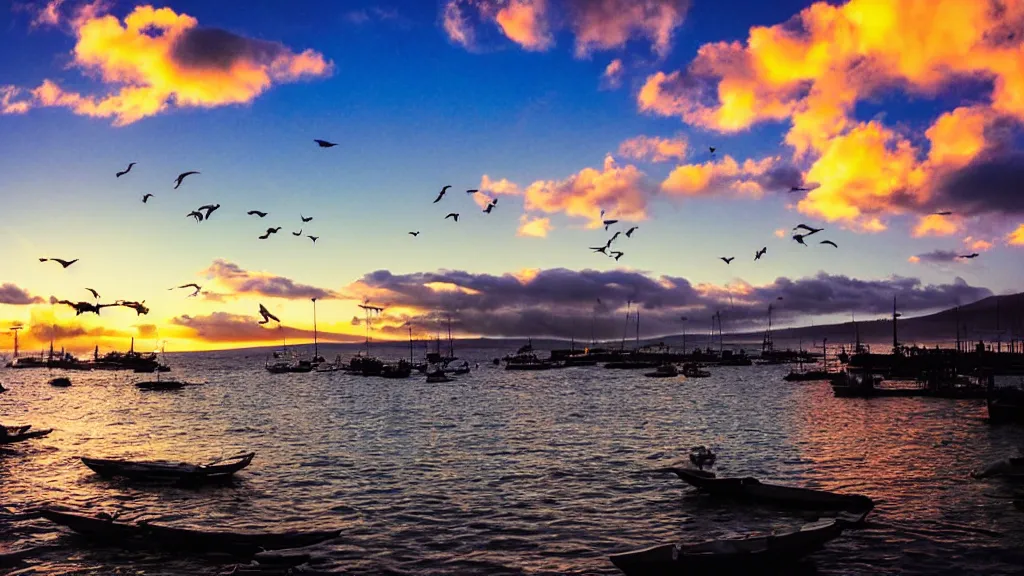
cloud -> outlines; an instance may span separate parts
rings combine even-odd
[[[477,28],[482,24],[494,28],[504,36],[526,50],[545,51],[555,45],[553,33],[564,28],[570,29],[575,37],[575,55],[582,59],[597,51],[623,48],[631,39],[644,38],[649,42],[653,51],[660,56],[665,56],[670,51],[674,31],[682,24],[689,5],[689,0],[447,0],[442,11],[442,25],[450,40],[471,50],[477,47]]]
[[[916,255],[911,257],[910,261],[916,263],[920,262],[933,263],[951,263],[963,261],[961,260],[957,252],[944,250],[935,250],[933,251]]]
[[[851,0],[839,5],[817,1],[783,24],[751,27],[745,42],[717,42],[701,45],[695,58],[681,70],[650,74],[637,96],[637,107],[645,113],[678,117],[687,124],[724,133],[735,133],[765,122],[788,122],[785,142],[792,148],[794,162],[809,166],[804,180],[820,184],[796,206],[800,212],[867,232],[885,229],[884,217],[909,213],[928,215],[937,203],[947,200],[951,207],[966,206],[968,215],[1007,209],[1019,214],[1021,199],[1005,195],[1005,182],[1013,177],[1015,159],[987,160],[979,166],[974,163],[1007,146],[1016,123],[1024,119],[1024,78],[1018,66],[1024,47],[1024,3],[1017,1],[904,0],[900,1]],[[896,131],[875,120],[863,123],[854,117],[858,103],[900,90],[912,97],[934,97],[952,85],[968,81],[992,88],[981,101],[941,113],[920,137],[905,126]]]
[[[349,11],[344,15],[345,19],[354,24],[364,24],[373,20],[386,21],[395,20],[399,18],[398,10],[382,8],[374,6],[368,9],[361,9]]]
[[[689,164],[676,167],[661,185],[662,191],[670,194],[684,196],[696,196],[726,194],[730,193],[751,196],[757,198],[767,191],[787,190],[791,187],[799,184],[800,175],[798,170],[791,166],[779,163],[779,158],[765,158],[756,161],[748,159],[741,164],[727,154],[722,160],[713,160],[700,164]]]
[[[11,283],[0,284],[0,305],[23,305],[40,304],[46,302],[41,296],[32,296],[25,290]]]
[[[553,229],[549,218],[532,217],[527,214],[522,214],[519,221],[519,227],[517,231],[517,236],[524,237],[531,237],[544,238]]]
[[[66,0],[48,0],[32,19],[31,27],[52,26],[57,26],[61,21],[60,7]]]
[[[518,196],[523,194],[518,185],[506,179],[497,180],[493,180],[486,174],[484,174],[478,187],[479,193],[472,195],[473,199],[481,209],[485,209],[491,201],[499,196]]]
[[[1014,231],[1007,235],[1006,240],[1008,245],[1019,246],[1024,246],[1024,224],[1020,224]]]
[[[912,232],[912,237],[939,236],[948,236],[958,233],[961,229],[960,220],[949,216],[944,216],[933,214],[919,217],[918,222]]]
[[[154,339],[158,337],[158,330],[156,325],[152,324],[142,324],[140,325],[136,325],[135,327],[137,331],[137,337],[145,339]]]
[[[0,114],[10,115],[27,113],[31,109],[31,104],[27,99],[15,100],[24,92],[20,89],[13,86],[0,86]]]
[[[313,331],[284,326],[272,328],[266,328],[256,323],[258,318],[222,312],[215,312],[209,315],[194,316],[184,315],[173,318],[171,324],[189,329],[192,338],[212,343],[255,343],[280,342],[282,337],[292,339],[313,339]],[[360,340],[359,336],[321,331],[317,334],[319,341],[352,342]]]
[[[681,161],[685,159],[688,147],[688,142],[683,136],[677,136],[669,138],[659,137],[651,137],[640,135],[622,142],[619,147],[619,155],[638,161],[663,162],[674,160]]]
[[[886,314],[891,308],[894,294],[905,314],[939,309],[960,301],[973,301],[993,294],[989,289],[971,286],[959,277],[949,284],[927,285],[915,278],[897,276],[878,280],[864,280],[822,273],[799,279],[780,278],[759,287],[740,282],[728,286],[694,285],[685,278],[649,275],[641,272],[617,270],[610,271],[551,269],[518,274],[491,275],[454,271],[425,272],[399,275],[383,270],[370,273],[345,291],[388,300],[408,311],[401,320],[425,327],[442,328],[446,315],[451,315],[454,329],[463,334],[490,336],[567,336],[590,332],[591,322],[598,338],[620,338],[622,334],[622,313],[629,302],[632,309],[640,308],[645,334],[652,335],[678,333],[681,328],[679,317],[708,318],[721,309],[730,330],[761,328],[768,304],[778,305],[777,317],[785,321],[811,316],[841,313]]]
[[[606,217],[631,221],[645,220],[648,198],[656,192],[656,186],[648,180],[645,174],[633,165],[618,166],[612,156],[608,154],[601,169],[587,168],[560,181],[535,181],[525,190],[525,207],[527,211],[550,213],[563,212],[569,216],[587,219],[589,228],[601,227],[601,209],[607,210]]]
[[[787,230],[783,229],[776,229],[774,232],[774,236],[778,238],[785,238],[788,234]]]
[[[1000,213],[1019,215],[1024,214],[1024,194],[1021,194],[1021,182],[1024,182],[1024,153],[1013,153],[990,157],[981,157],[957,170],[947,174],[938,184],[938,192],[949,205],[957,206],[959,211],[969,215]]]
[[[328,299],[338,297],[333,291],[297,283],[291,279],[262,272],[254,272],[243,269],[238,265],[222,259],[217,259],[205,270],[201,274],[206,278],[215,281],[231,290],[233,296],[249,295],[288,299]]]
[[[968,236],[963,239],[964,244],[971,250],[981,252],[987,251],[994,247],[993,242],[978,238],[975,238],[971,236]]]
[[[602,75],[601,87],[607,89],[617,89],[621,87],[622,83],[622,77],[624,73],[624,66],[621,59],[613,59],[606,67]]]
[[[123,126],[174,108],[205,108],[249,103],[273,85],[329,75],[334,65],[312,49],[297,53],[280,43],[248,38],[220,29],[199,27],[196,18],[165,8],[138,6],[121,21],[93,4],[78,12],[69,22],[76,41],[72,54],[72,65],[88,76],[97,78],[110,89],[103,95],[89,95],[65,90],[54,80],[45,80],[12,110],[9,102],[3,108],[4,113],[22,113],[27,107],[65,107],[80,115],[112,119],[115,126]]]

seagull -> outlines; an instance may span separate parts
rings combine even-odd
[[[304,217],[300,212],[300,218],[303,223],[307,223],[313,220],[313,217]]]
[[[41,262],[53,261],[62,265],[62,267],[66,269],[73,264],[79,260],[75,259],[70,261],[63,260],[58,258],[39,258],[40,263]]]
[[[792,186],[789,191],[790,193],[797,192],[803,192],[810,191],[810,189],[805,187],[797,186]]]
[[[820,244],[827,244],[832,246],[838,248],[837,244],[830,240],[823,240],[825,241],[821,241]]]
[[[804,236],[808,236],[823,230],[823,228],[814,228],[805,224],[800,224],[792,229],[795,231],[800,229],[808,231]]]
[[[494,204],[488,204],[487,206],[482,212],[490,214],[493,209],[496,205]]]
[[[618,220],[610,219],[612,220],[603,220],[603,223],[605,231],[607,231],[609,226],[618,222]]]
[[[193,217],[195,218],[197,222],[201,222],[204,218],[202,213],[194,210],[195,211],[193,211],[186,215],[186,217]]]
[[[416,237],[421,233],[418,231],[413,232],[411,231],[407,233],[412,236]]]
[[[202,287],[195,283],[190,283],[183,285],[179,286],[169,289],[170,290],[188,288],[193,288],[194,292],[188,296],[193,297],[200,293]]]
[[[755,261],[759,260],[762,256],[766,254],[768,248],[764,247],[763,248],[755,252]]]
[[[174,189],[176,189],[180,186],[183,181],[185,177],[195,174],[201,174],[197,171],[190,171],[179,174],[176,179]]]
[[[589,247],[592,251],[602,253],[608,256],[607,251],[609,247],[608,245],[604,245],[606,246],[596,247]]]
[[[804,242],[804,238],[807,234],[801,235],[803,234],[797,234],[792,236],[792,238],[800,244],[806,246]]]
[[[604,209],[601,209],[600,212],[600,218],[603,218],[606,212]]]
[[[617,231],[608,241],[607,245],[611,246],[612,241],[613,242],[621,235],[621,231]]]
[[[205,219],[209,220],[211,213],[220,208],[220,203],[215,205],[205,205],[198,208],[197,210],[201,211],[206,210]]]
[[[308,235],[307,238],[311,239],[314,244],[316,244],[315,243],[319,237],[317,236]]]
[[[143,203],[147,203],[149,198],[154,196],[153,194],[149,193],[143,195],[142,200]]]
[[[264,218],[269,213],[256,210],[251,210],[247,212],[247,215],[255,215],[261,218]]]
[[[314,142],[318,144],[319,147],[324,148],[328,148],[336,146],[338,144],[324,140],[318,139],[314,139]]]
[[[100,299],[100,296],[97,291],[91,288],[84,288],[88,291],[93,295],[96,300]]]
[[[126,301],[122,300],[118,300],[115,305],[124,307],[132,309],[137,312],[137,316],[146,314],[150,311],[149,308],[144,305],[144,300],[141,302]]]
[[[715,151],[716,153],[716,148],[714,147],[710,147],[709,145],[709,150],[711,155],[714,155]]]
[[[265,324],[272,320],[280,323],[280,320],[275,316],[269,312],[264,305],[260,304],[259,307],[259,314],[263,317],[263,321],[257,322],[260,324]]]
[[[450,213],[444,217],[446,218],[444,219],[453,218],[455,222],[458,222],[459,214],[457,213]]]
[[[131,161],[125,170],[116,173],[116,177],[118,178],[130,172],[132,168],[136,163]]]
[[[467,195],[468,194],[474,194],[479,192],[479,190],[477,189],[470,189],[466,190]]]
[[[977,253],[970,253],[972,254],[958,256],[958,258],[971,259],[978,257],[980,255]]]
[[[277,227],[275,228],[268,228],[265,234],[261,236],[257,237],[260,239],[268,239],[271,234],[275,234],[280,231],[281,227]]]
[[[631,237],[632,233],[635,232],[638,228],[638,226],[634,226],[625,232],[625,234],[627,238]]]
[[[442,189],[437,197],[432,203],[436,203],[440,201],[446,193],[449,188],[451,188],[451,185],[447,185],[442,188]]]
[[[935,212],[934,215],[943,216],[949,216],[953,214],[953,212],[949,211],[942,211],[938,212]]]
[[[727,257],[729,258],[724,257],[720,257],[720,260],[724,261],[727,265],[731,263],[731,261],[733,261],[735,257]]]
[[[302,235],[302,230],[300,229],[301,230],[297,232],[293,232],[292,235],[297,237]]]
[[[91,312],[99,315],[102,308],[115,306],[118,304],[94,304],[86,302],[73,302],[66,300],[59,300],[55,303],[65,304],[75,309],[76,313],[76,316],[86,313]]]
[[[609,256],[613,258],[617,261],[624,255],[624,253],[620,251],[613,251]]]

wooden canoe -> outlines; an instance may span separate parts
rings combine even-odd
[[[192,529],[171,527],[142,522],[136,523],[127,523],[54,510],[45,510],[40,514],[48,520],[66,527],[83,536],[126,547],[169,548],[184,550],[223,552],[241,556],[252,556],[262,551],[304,547],[319,543],[340,536],[340,530],[325,531],[249,533]]]
[[[10,444],[27,440],[46,436],[52,432],[52,429],[44,429],[40,430],[25,431],[15,434],[8,434],[0,437],[0,445],[6,444]]]
[[[98,474],[105,477],[122,477],[139,480],[207,481],[227,478],[250,464],[256,453],[251,452],[200,465],[162,461],[133,461],[82,457],[81,462]]]
[[[747,500],[762,504],[766,504],[798,509],[815,510],[839,510],[863,512],[870,511],[874,506],[873,501],[865,495],[843,494],[804,488],[783,486],[763,483],[754,478],[748,477],[743,478],[735,477],[719,478],[710,472],[677,468],[665,469],[674,473],[681,479],[700,490],[715,496]]]
[[[178,390],[188,385],[184,382],[172,381],[149,381],[147,382],[138,382],[134,385],[141,390]]]
[[[800,528],[786,532],[740,538],[715,540],[692,544],[668,544],[610,556],[611,562],[625,574],[650,576],[712,574],[716,575],[760,573],[769,568],[776,568],[796,563],[804,557],[823,548],[825,544],[840,535],[847,522],[839,519],[828,519],[805,525]]]

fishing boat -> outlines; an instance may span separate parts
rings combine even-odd
[[[410,378],[412,371],[412,367],[410,363],[404,360],[398,361],[400,362],[384,364],[379,375],[384,378],[391,379],[401,379]]]
[[[133,461],[82,457],[81,462],[102,477],[123,477],[138,480],[205,481],[224,479],[249,466],[255,455],[251,452],[217,460],[206,464],[195,465],[186,463],[165,461]]]
[[[17,443],[23,441],[46,436],[52,432],[52,429],[32,430],[30,432],[31,425],[17,427],[5,427],[5,434],[0,435],[0,445]]]
[[[248,533],[171,527],[145,522],[130,523],[120,522],[108,515],[100,518],[50,509],[40,511],[43,518],[66,527],[83,536],[113,544],[130,547],[167,548],[184,551],[222,552],[242,556],[252,556],[264,550],[278,550],[308,546],[338,537],[340,530],[302,532]]]
[[[185,387],[189,385],[188,383],[176,381],[171,381],[157,380],[155,381],[147,381],[134,383],[136,387],[142,390],[164,391],[169,390],[177,390]]]
[[[132,338],[129,350],[125,352],[112,351],[101,357],[98,351],[98,345],[94,350],[94,356],[90,366],[93,370],[131,370],[141,372],[151,372],[157,370],[160,366],[155,353],[143,354],[134,351],[134,338]]]
[[[657,368],[654,372],[645,373],[644,376],[651,378],[674,378],[679,376],[679,372],[675,365],[671,364],[663,364]]]
[[[702,378],[711,376],[710,372],[702,369],[699,364],[692,363],[688,363],[683,365],[681,373],[688,378]]]
[[[7,390],[1,383],[0,386],[0,393],[6,392]]]
[[[1024,480],[1024,457],[1010,457],[989,464],[979,470],[972,472],[971,476],[976,479],[993,478],[1003,478],[1008,480],[1019,481]]]
[[[869,511],[874,507],[873,501],[866,496],[861,495],[839,494],[825,491],[776,485],[763,483],[752,477],[733,477],[719,478],[712,472],[679,468],[670,468],[665,470],[676,474],[679,478],[700,490],[713,496],[746,500],[757,503],[774,505],[797,509],[822,510]]]
[[[828,369],[827,352],[827,339],[823,339],[822,349],[823,354],[822,359],[822,369],[817,369],[805,370],[804,365],[803,356],[800,357],[797,370],[791,370],[787,375],[783,377],[783,380],[793,382],[819,381],[824,380],[830,380],[831,374]],[[801,352],[803,351],[801,342]]]
[[[49,381],[49,385],[57,387],[70,387],[72,384],[70,379],[66,377],[55,377]]]
[[[504,360],[506,370],[519,371],[530,371],[549,370],[556,366],[549,360],[543,360],[539,358],[533,350],[531,339],[527,344],[519,348],[515,354],[506,356]]]
[[[830,541],[841,535],[844,528],[855,522],[864,520],[862,516],[850,520],[839,518],[824,519],[790,530],[761,535],[715,540],[690,544],[668,544],[610,556],[610,561],[626,575],[681,575],[712,574],[716,575],[762,573],[768,569],[783,567],[798,562],[804,557],[821,549]]]
[[[454,379],[446,374],[442,369],[438,368],[433,371],[428,373],[426,377],[426,383],[442,383],[454,381]]]

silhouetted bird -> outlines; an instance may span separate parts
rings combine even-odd
[[[602,253],[608,256],[607,251],[610,245],[604,245],[606,246],[596,247],[589,247],[592,251]]]
[[[118,178],[130,172],[132,168],[136,163],[131,161],[125,170],[116,173],[116,177]]]
[[[147,203],[149,198],[153,197],[154,195],[150,193],[148,193],[143,195],[142,200],[143,203]]]
[[[300,229],[301,230],[297,232],[293,232],[292,235],[297,237],[302,235],[302,230]]]
[[[205,220],[209,220],[211,214],[215,211],[220,208],[220,203],[215,205],[206,205],[202,206],[197,209],[199,211],[206,211],[205,216]]]
[[[755,252],[755,261],[759,260],[762,256],[766,254],[768,248],[764,247],[763,248]]]
[[[304,217],[300,212],[300,218],[303,223],[307,223],[313,220],[313,217]]]
[[[733,261],[735,257],[727,257],[729,258],[724,257],[720,257],[721,260],[724,261],[727,265],[731,263],[731,261]]]
[[[280,323],[280,320],[274,315],[270,313],[268,309],[264,305],[260,304],[259,307],[259,314],[263,317],[263,321],[257,322],[260,324],[265,324],[272,320]]]
[[[953,212],[949,211],[941,211],[939,212],[935,212],[934,215],[945,216],[949,216],[953,214]]]
[[[972,254],[958,256],[959,258],[968,259],[972,259],[977,257],[980,255],[977,253],[970,253]]]
[[[263,218],[268,215],[268,214],[269,213],[256,210],[251,210],[247,212],[247,215],[255,215],[261,218]]]
[[[823,240],[825,241],[821,241],[820,244],[827,244],[832,246],[838,248],[837,244],[830,240]]]
[[[191,217],[195,218],[197,222],[201,222],[204,218],[203,214],[200,212],[195,210],[186,215],[186,217]]]
[[[314,139],[314,142],[318,144],[319,147],[324,148],[328,148],[336,146],[338,144],[324,140],[318,139]]]
[[[638,228],[638,226],[633,226],[625,232],[625,234],[627,238],[631,237],[632,233],[636,231]]]
[[[712,155],[716,152],[716,148],[714,147],[709,147],[710,154]]]
[[[437,197],[432,203],[436,203],[440,201],[444,196],[449,188],[451,188],[451,185],[445,185],[439,193]]]
[[[804,234],[804,236],[808,236],[821,231],[825,229],[821,228],[814,228],[805,224],[800,224],[792,229],[794,230],[798,230],[802,229],[807,231],[807,234]]]
[[[805,192],[810,190],[811,189],[807,188],[799,186],[792,186],[789,191],[790,193],[797,192]]]
[[[421,232],[417,231],[414,232],[411,231],[407,233],[415,237],[419,235],[420,233]]]
[[[610,257],[614,258],[617,262],[624,254],[624,253],[620,251],[615,251],[611,252]]]
[[[201,286],[195,283],[190,283],[184,285],[178,286],[167,290],[181,289],[188,288],[193,288],[194,292],[188,296],[193,297],[199,294],[201,290]]]
[[[600,218],[603,218],[606,212],[604,209],[601,209],[600,212]]]
[[[190,171],[179,174],[175,180],[175,184],[174,189],[177,189],[182,183],[185,177],[195,174],[201,174],[197,171]]]
[[[609,226],[618,222],[619,221],[614,219],[610,219],[608,220],[603,220],[603,223],[605,231],[607,231]]]
[[[96,303],[96,304],[85,302],[73,302],[66,300],[59,300],[55,303],[64,304],[74,308],[76,312],[76,316],[90,312],[99,315],[102,308],[115,306],[118,304],[102,304]]]
[[[806,246],[806,245],[803,238],[807,235],[797,234],[792,236],[792,238],[800,244]]]
[[[621,231],[617,231],[607,242],[607,245],[610,246],[612,242],[613,242],[621,235]]]
[[[280,231],[281,227],[277,227],[275,228],[268,228],[265,234],[261,236],[257,237],[260,239],[268,239],[271,234],[275,234]]]
[[[477,189],[469,189],[465,192],[468,194],[474,194],[479,192],[479,190]]]
[[[453,218],[455,222],[458,222],[459,214],[457,213],[448,213],[450,214],[446,215],[444,219]]]
[[[148,314],[149,308],[144,305],[145,300],[141,302],[127,301],[119,300],[115,305],[124,307],[132,309],[136,311],[137,315],[141,315]]]
[[[311,241],[315,244],[319,237],[318,236],[314,236],[308,235],[307,238],[311,239]]]
[[[57,258],[39,258],[39,261],[42,262],[53,261],[59,263],[63,268],[67,268],[79,260],[77,259],[71,260],[69,261]]]
[[[88,288],[84,288],[91,293],[94,297],[97,301],[100,297],[100,296],[96,290],[86,287]]]
[[[495,204],[488,204],[484,210],[483,208],[483,212],[488,214],[491,213],[491,212],[495,206]]]

